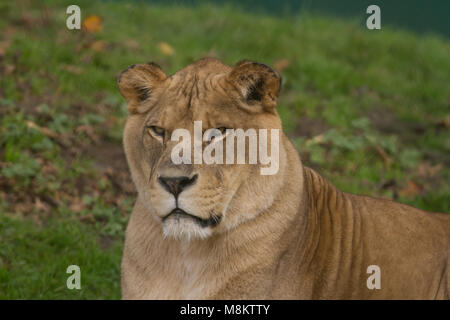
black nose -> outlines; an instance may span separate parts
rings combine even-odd
[[[158,178],[159,183],[169,192],[173,194],[176,197],[186,188],[191,185],[193,185],[196,181],[198,177],[198,174],[196,174],[190,178],[186,176],[176,177],[162,177],[162,176]]]

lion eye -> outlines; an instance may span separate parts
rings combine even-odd
[[[165,130],[163,128],[155,126],[149,126],[148,128],[148,132],[152,135],[164,138],[165,132]]]

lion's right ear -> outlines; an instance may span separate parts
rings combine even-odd
[[[128,103],[128,108],[131,113],[136,113],[143,112],[138,108],[142,103],[142,102],[150,100],[155,90],[156,89],[161,86],[162,82],[166,79],[166,75],[157,64],[152,62],[147,64],[142,64],[132,65],[123,71],[118,78],[118,87],[122,95]]]

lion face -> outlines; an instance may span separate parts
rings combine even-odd
[[[223,148],[223,163],[207,161],[202,157],[202,150],[213,150],[209,154],[220,159],[218,144],[225,146],[230,139],[235,139],[231,129],[255,130],[258,136],[259,129],[281,129],[281,123],[275,108],[281,80],[278,74],[266,65],[245,61],[232,68],[215,59],[203,59],[168,77],[154,63],[132,66],[122,72],[118,82],[119,89],[127,101],[130,113],[124,133],[124,145],[127,158],[140,200],[149,209],[149,213],[161,224],[164,235],[181,239],[203,239],[235,227],[259,214],[272,203],[276,189],[280,183],[278,176],[282,173],[283,149],[276,160],[281,169],[274,175],[260,175],[261,163],[248,163],[254,150],[248,145],[245,149],[245,164],[239,164],[237,160],[239,151],[236,143],[231,149]],[[192,138],[173,139],[180,130]],[[180,146],[184,147],[182,154],[184,160],[181,164],[173,158],[180,155]],[[227,154],[232,161],[226,162]]]

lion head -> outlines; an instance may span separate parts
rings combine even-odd
[[[204,239],[224,232],[260,214],[272,204],[283,179],[285,156],[281,136],[276,175],[262,175],[260,169],[268,164],[256,163],[208,163],[196,161],[195,143],[185,151],[184,157],[194,161],[177,162],[173,160],[175,148],[179,148],[181,142],[173,140],[174,133],[181,129],[195,137],[195,124],[201,121],[200,148],[206,148],[212,144],[224,143],[235,137],[228,135],[229,129],[256,130],[263,129],[281,131],[281,122],[276,110],[277,99],[280,89],[281,79],[278,73],[264,64],[244,60],[233,67],[211,58],[205,58],[194,63],[170,76],[166,76],[159,66],[153,63],[133,65],[122,72],[118,80],[119,90],[126,100],[130,113],[124,130],[124,148],[134,182],[138,191],[138,198],[152,216],[161,224],[164,235],[182,239]],[[249,160],[252,156],[250,147],[246,147],[244,159]],[[236,160],[238,151],[236,146],[232,158]],[[226,148],[223,156],[233,154]],[[212,155],[217,156],[214,149]]]

